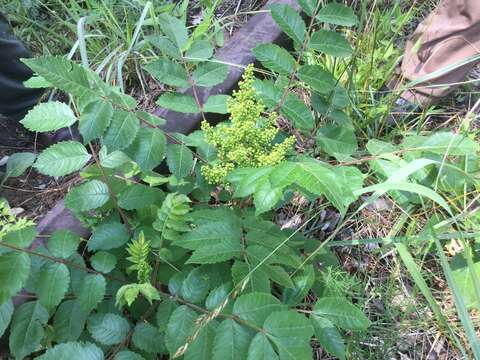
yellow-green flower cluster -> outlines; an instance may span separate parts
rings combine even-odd
[[[292,135],[281,143],[272,144],[279,130],[276,125],[277,121],[277,114],[273,112],[266,118],[262,117],[265,107],[261,99],[257,99],[253,84],[255,80],[253,72],[253,65],[249,65],[244,73],[243,78],[239,83],[239,90],[234,92],[233,96],[226,105],[230,116],[230,123],[223,123],[213,128],[206,121],[202,121],[202,129],[205,134],[206,141],[216,147],[218,160],[215,164],[202,166],[202,173],[210,184],[222,183],[229,172],[238,167],[263,167],[277,164],[283,160],[287,152],[295,143],[295,139]]]

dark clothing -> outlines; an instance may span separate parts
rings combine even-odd
[[[23,82],[31,77],[32,73],[30,69],[19,60],[22,58],[32,57],[22,42],[15,38],[10,28],[6,18],[0,13],[0,114],[4,115],[10,118],[18,120],[22,118],[27,111],[37,103],[42,92],[40,89],[31,89],[23,86]]]

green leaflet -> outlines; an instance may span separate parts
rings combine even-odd
[[[117,262],[117,258],[112,254],[104,251],[100,251],[94,254],[90,259],[91,264],[94,269],[103,273],[108,273],[112,271],[115,267]]]
[[[181,58],[181,52],[179,48],[170,40],[165,36],[159,36],[157,34],[153,35],[149,35],[144,38],[149,42],[163,54],[168,56],[176,60]]]
[[[159,24],[163,32],[179,49],[183,49],[186,45],[188,41],[188,34],[187,30],[185,26],[181,21],[176,18],[165,13],[158,16]]]
[[[257,333],[250,344],[248,354],[247,360],[255,360],[259,359],[266,360],[278,360],[279,358],[275,352],[272,344],[264,333]]]
[[[125,304],[130,307],[132,304],[140,294],[152,305],[153,300],[159,300],[160,298],[159,294],[157,289],[153,287],[150,283],[134,283],[132,284],[124,285],[117,291],[115,305],[121,309]]]
[[[282,304],[279,300],[268,293],[257,293],[246,294],[239,297],[234,304],[233,313],[242,319],[259,327],[262,327],[266,319],[274,312],[286,310],[286,305]]]
[[[8,232],[3,238],[2,241],[3,243],[10,244],[22,248],[26,248],[30,246],[37,235],[37,231],[35,226],[28,226],[20,229]],[[0,253],[14,251],[4,247],[0,247]]]
[[[293,71],[295,64],[295,59],[291,56],[289,52],[283,48],[275,44],[260,44],[252,50],[257,59],[267,68],[273,71],[282,75],[289,75]]]
[[[333,90],[336,85],[336,81],[331,73],[326,71],[319,65],[304,65],[299,68],[298,73],[299,79],[309,85],[315,91],[321,94],[327,94]]]
[[[190,199],[186,196],[182,194],[171,194],[173,193],[167,195],[161,207],[157,212],[157,219],[153,224],[153,228],[161,233],[162,238],[170,240],[176,240],[180,235],[180,233],[189,231],[190,229],[188,222],[189,219],[188,214],[190,211]]]
[[[360,310],[352,304],[343,298],[325,297],[320,299],[319,299],[315,305],[314,310],[315,315],[329,319],[334,324],[346,330],[364,330],[370,326],[370,322]]]
[[[256,210],[256,214],[261,214],[268,211],[273,208],[280,200],[283,194],[282,188],[274,188],[271,183],[269,177],[263,177],[256,185],[255,190],[254,203]]]
[[[346,347],[343,339],[339,331],[335,328],[333,324],[330,320],[313,315],[310,317],[314,330],[315,336],[319,342],[322,347],[327,351],[341,360],[344,360],[346,355]]]
[[[103,142],[105,146],[107,146],[110,151],[121,150],[130,145],[134,140],[139,130],[139,120],[131,113],[119,110],[115,110],[109,127],[103,137]]]
[[[129,157],[138,164],[143,171],[148,171],[153,169],[161,163],[165,156],[166,140],[165,135],[159,130],[154,128],[144,127],[138,131],[138,135],[130,146],[124,151]]]
[[[52,87],[52,84],[51,84],[42,77],[40,76],[32,76],[27,80],[23,82],[23,85],[28,88],[47,88]]]
[[[80,243],[80,236],[68,230],[57,230],[52,234],[48,240],[47,246],[49,250],[54,257],[63,258],[65,259],[69,257],[74,253],[75,253]]]
[[[186,343],[188,337],[191,336],[195,327],[194,323],[198,315],[191,309],[184,305],[183,305],[174,310],[169,320],[168,325],[166,330],[165,341],[166,347],[172,357],[176,353],[178,349]]]
[[[1,304],[0,307],[0,337],[2,337],[9,324],[12,317],[14,311],[14,307],[12,302],[11,300],[7,300],[7,301]]]
[[[317,7],[317,1],[315,0],[297,0],[297,2],[305,13],[311,17],[315,11]]]
[[[226,319],[221,322],[217,328],[214,341],[213,360],[243,360],[247,358],[248,350],[251,341],[254,335],[254,332],[230,319]]]
[[[74,253],[68,260],[73,264],[80,268],[73,267],[70,269],[71,279],[71,288],[73,292],[76,296],[79,296],[81,292],[82,283],[84,279],[88,274],[83,270],[86,266],[85,262],[80,254]]]
[[[107,153],[108,149],[104,146],[105,147],[102,147],[99,153],[101,167],[102,166],[106,168],[111,168],[113,169],[121,166],[130,161],[131,161],[129,157],[123,152],[118,150],[113,152]]]
[[[309,108],[297,96],[292,93],[288,93],[285,99],[284,103],[280,109],[280,113],[290,120],[295,127],[307,133],[313,128],[314,122],[312,114]]]
[[[91,315],[88,320],[87,325],[88,330],[94,339],[104,345],[113,345],[118,344],[125,339],[130,329],[130,325],[126,319],[118,315],[110,313],[103,314],[98,312],[97,314]]]
[[[316,138],[317,142],[325,152],[341,161],[343,159],[353,154],[357,149],[358,145],[356,136],[353,128],[328,124],[319,129]]]
[[[189,273],[185,279],[182,284],[181,291],[181,296],[186,300],[193,303],[200,303],[206,298],[207,294],[210,289],[210,284],[206,275],[202,272],[201,268],[195,268]]]
[[[145,360],[142,356],[138,354],[131,351],[125,350],[123,350],[116,354],[114,359],[117,360]]]
[[[44,327],[48,321],[49,315],[46,309],[37,301],[33,302],[27,302],[19,306],[15,311],[12,321],[9,340],[9,347],[12,354],[18,358],[23,358],[36,350],[44,336]]]
[[[47,310],[51,310],[60,303],[67,291],[70,283],[70,276],[67,266],[61,263],[51,263],[45,265],[40,272],[38,281],[37,290],[38,300]]]
[[[300,15],[291,7],[285,4],[275,4],[270,6],[271,12],[272,17],[282,30],[292,39],[296,42],[300,44],[302,43],[305,36],[306,31],[306,27],[304,22]]]
[[[194,82],[194,84],[198,86],[209,87],[220,84],[227,78],[229,71],[229,66],[225,64],[213,62],[202,62],[192,74],[192,78]]]
[[[56,341],[61,342],[76,341],[80,336],[84,329],[88,314],[88,313],[84,311],[76,300],[67,300],[60,305],[55,313],[53,324]]]
[[[330,3],[320,9],[317,15],[317,19],[323,22],[335,25],[346,26],[354,26],[358,23],[358,19],[353,10],[348,7],[338,3]]]
[[[184,356],[185,360],[211,360],[212,356],[213,344],[215,336],[215,327],[217,326],[217,322],[215,320],[202,327],[198,336],[191,344],[188,348]]]
[[[230,97],[230,96],[220,94],[222,95],[216,95],[210,96],[207,100],[203,105],[203,111],[206,113],[215,113],[224,114],[228,113],[227,104],[227,102]]]
[[[109,200],[110,194],[107,185],[101,181],[97,180],[91,180],[72,188],[66,196],[64,201],[67,208],[73,209],[79,211],[85,211],[94,209],[102,206]]]
[[[314,269],[311,265],[305,267],[302,274],[298,274],[292,278],[293,283],[293,287],[284,289],[282,296],[282,301],[287,304],[292,306],[298,304],[303,301],[314,284],[315,280],[315,273]]]
[[[267,336],[276,346],[281,359],[287,359],[310,360],[313,356],[310,344],[310,340],[313,334],[313,327],[304,315],[293,311],[282,311],[272,313],[265,321],[263,328],[265,329]]]
[[[17,177],[22,175],[34,162],[36,158],[36,154],[31,153],[27,152],[20,153],[16,153],[9,156],[7,161],[5,177]]]
[[[167,147],[167,164],[171,172],[177,179],[181,179],[185,177],[192,171],[193,167],[193,158],[192,151],[184,145],[176,144],[169,144]]]
[[[255,213],[259,214],[273,208],[280,199],[281,194],[285,188],[293,184],[297,185],[309,192],[319,196],[325,195],[334,206],[343,213],[351,202],[355,197],[352,191],[350,184],[339,181],[339,177],[324,163],[311,159],[294,163],[292,162],[283,162],[268,170],[259,177],[259,172],[252,171],[247,173],[242,179],[240,184],[241,194],[246,196],[253,191],[255,204],[260,207],[261,213],[258,207]],[[234,177],[228,178],[234,183],[238,180]],[[249,185],[247,189],[241,187]]]
[[[172,313],[178,306],[174,301],[168,298],[164,298],[161,302],[157,309],[156,315],[155,316],[158,329],[163,332],[167,329],[168,321]]]
[[[154,78],[163,83],[170,86],[186,88],[190,87],[190,83],[188,81],[188,76],[186,71],[183,66],[179,64],[164,58],[165,59],[160,59],[148,64],[144,67]]]
[[[97,227],[94,231],[88,242],[88,248],[90,251],[101,250],[107,250],[117,248],[123,245],[128,241],[129,237],[128,233],[124,225],[118,222],[108,222],[110,223],[105,223]]]
[[[188,263],[198,263],[203,264],[221,262],[225,261],[235,256],[240,254],[241,250],[240,235],[240,228],[233,223],[219,221],[199,226],[193,230],[185,234],[181,237],[175,240],[175,244],[187,249],[194,250],[192,257],[188,261]]]
[[[232,289],[232,286],[230,282],[222,284],[221,285],[211,290],[206,300],[205,301],[205,308],[209,310],[213,310],[219,306],[225,301],[229,298],[229,295]]]
[[[282,93],[281,89],[276,86],[272,81],[268,80],[257,80],[252,84],[257,94],[263,101],[268,109],[270,110],[275,107],[282,97]]]
[[[183,113],[196,113],[201,112],[193,96],[176,93],[168,92],[161,95],[159,99],[157,100],[156,104],[164,108],[175,111]]]
[[[30,258],[27,254],[18,252],[11,252],[9,253],[0,255],[0,282],[2,285],[0,288],[0,304],[2,304],[9,300],[12,296],[19,292],[25,283],[30,273]]]
[[[140,209],[155,204],[160,205],[164,198],[164,193],[160,189],[152,187],[147,186],[142,184],[132,184],[124,191],[118,196],[118,205],[122,208],[127,210]]]
[[[70,61],[63,57],[57,56],[46,56],[30,59],[23,59],[23,62],[39,75],[43,77],[47,81],[60,89],[78,97],[87,96],[97,97],[96,91],[90,88],[86,69]]]
[[[38,157],[34,165],[37,170],[43,174],[51,176],[64,176],[81,169],[90,160],[91,156],[86,149],[81,143],[74,141],[64,141],[53,145],[44,150]]]
[[[154,326],[148,323],[140,323],[135,326],[134,331],[132,336],[132,340],[135,347],[139,349],[148,353],[163,353],[164,349],[163,336],[159,330]]]
[[[344,58],[352,55],[353,51],[352,47],[346,39],[340,34],[334,31],[324,30],[320,30],[314,33],[313,33],[309,42],[308,47],[313,50],[316,50],[321,52],[335,57]]]
[[[246,280],[247,281],[244,292],[254,292],[269,293],[271,289],[269,278],[267,274],[260,268],[256,269],[252,274],[253,267],[244,262],[236,260],[231,269],[232,274],[232,278],[236,286],[242,286]]]
[[[102,136],[110,124],[114,113],[113,107],[111,103],[107,101],[103,101],[99,100],[88,103],[82,111],[79,121],[79,130],[85,144],[86,144]]]
[[[46,353],[36,359],[43,360],[61,360],[65,359],[92,360],[104,360],[104,355],[101,349],[95,345],[91,343],[71,342],[65,342],[67,343],[57,344],[52,348],[48,349]]]
[[[208,60],[213,54],[213,48],[211,44],[208,40],[195,40],[185,54],[185,58],[190,60],[203,61]]]

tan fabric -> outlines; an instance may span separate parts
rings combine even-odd
[[[407,43],[404,58],[402,64],[402,72],[405,78],[413,81],[439,70],[445,69],[448,65],[453,65],[480,53],[480,0],[443,0],[434,12],[420,24]],[[470,63],[421,84],[415,86],[415,92],[418,96],[420,102],[424,102],[428,96],[438,98],[444,96],[455,89],[455,85],[440,87],[427,88],[420,85],[445,84],[453,84],[463,81],[476,63]],[[404,94],[407,99],[409,94]]]

